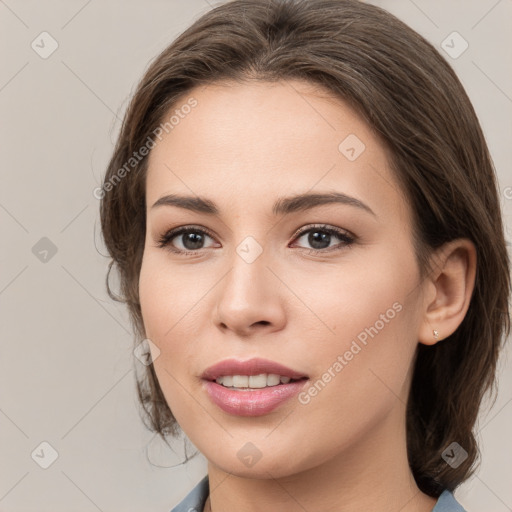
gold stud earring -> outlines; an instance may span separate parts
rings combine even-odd
[[[433,335],[436,340],[440,339],[439,338],[439,332],[437,330],[433,330]]]

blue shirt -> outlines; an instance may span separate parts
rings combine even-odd
[[[209,484],[208,475],[206,475],[189,493],[171,512],[202,512],[209,493]],[[458,503],[453,495],[450,491],[445,490],[440,496],[432,512],[466,512],[464,508]]]

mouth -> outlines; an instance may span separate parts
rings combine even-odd
[[[207,394],[212,402],[225,412],[239,416],[258,416],[266,414],[274,410],[299,392],[304,386],[305,381],[309,380],[308,376],[278,363],[260,358],[256,358],[245,361],[241,361],[233,359],[224,360],[207,369],[201,376]]]

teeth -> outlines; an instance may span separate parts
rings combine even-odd
[[[235,375],[233,377],[233,387],[240,388],[249,386],[249,376]]]
[[[216,382],[226,387],[235,388],[247,388],[256,389],[275,386],[281,383],[286,384],[291,381],[291,377],[281,376],[274,374],[261,374],[257,375],[253,375],[249,376],[243,375],[223,376],[216,379]]]
[[[253,376],[249,376],[248,382],[248,386],[251,388],[263,388],[267,386],[267,377],[264,373],[259,375]]]
[[[269,374],[266,378],[267,384],[269,386],[274,386],[280,384],[280,377],[277,375],[273,374]]]

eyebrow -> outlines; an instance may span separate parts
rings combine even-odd
[[[323,205],[337,203],[358,208],[371,214],[376,217],[376,215],[370,207],[360,200],[342,193],[336,192],[331,192],[327,193],[305,193],[292,196],[279,198],[273,205],[272,212],[275,215],[285,215],[296,212],[305,211]],[[187,196],[172,194],[161,197],[153,205],[151,209],[162,206],[174,206],[196,212],[211,215],[219,216],[219,209],[212,200],[198,196]]]

